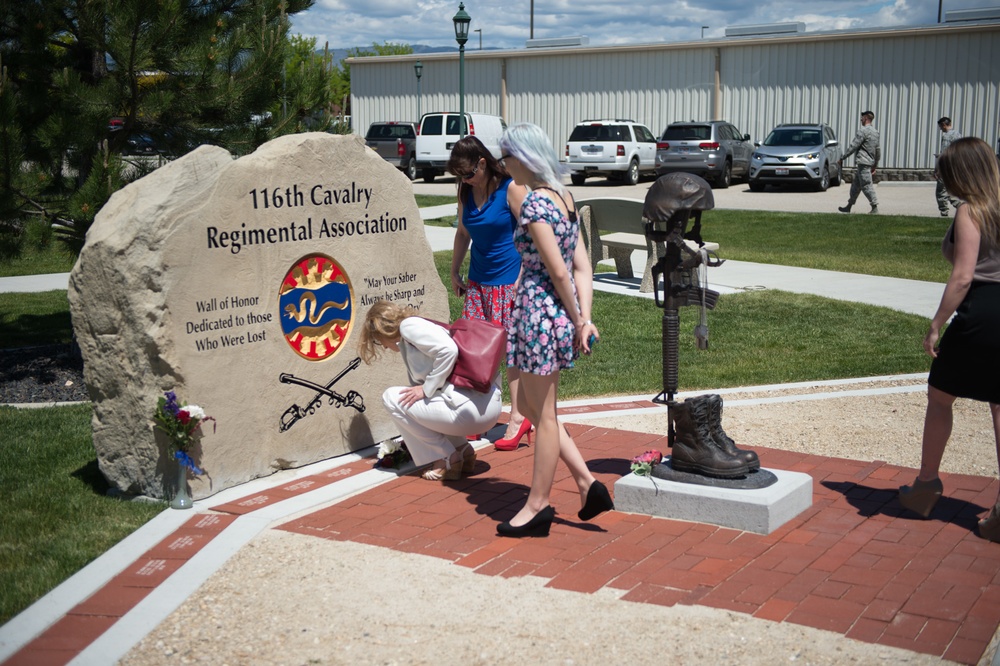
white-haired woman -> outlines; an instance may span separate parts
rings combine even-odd
[[[532,481],[527,502],[512,519],[497,525],[498,534],[512,537],[547,536],[556,511],[548,504],[557,464],[560,457],[568,467],[580,492],[582,507],[577,516],[586,521],[614,507],[608,489],[593,477],[576,445],[556,416],[559,370],[572,367],[580,351],[590,354],[591,339],[600,339],[598,330],[591,320],[593,289],[591,266],[585,250],[573,201],[561,182],[561,168],[550,140],[539,127],[524,123],[511,126],[500,140],[501,162],[517,183],[531,189],[521,207],[514,243],[522,257],[522,276],[514,302],[513,326],[508,332],[508,364],[521,370],[518,403],[527,418],[536,426],[536,440]]]

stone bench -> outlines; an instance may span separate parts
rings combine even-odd
[[[581,227],[593,270],[602,260],[614,260],[618,277],[628,279],[634,278],[630,254],[636,250],[645,250],[648,254],[639,292],[648,293],[653,291],[652,268],[664,251],[662,243],[653,243],[645,238],[642,213],[644,201],[638,199],[619,197],[599,197],[579,200],[575,203],[581,217]],[[719,244],[706,242],[704,248],[715,253],[719,248]],[[692,241],[685,241],[692,250],[697,251],[698,245]]]

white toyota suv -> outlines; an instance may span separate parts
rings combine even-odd
[[[632,120],[616,119],[586,120],[576,124],[565,147],[565,161],[571,170],[571,179],[574,185],[582,185],[589,176],[604,176],[633,185],[638,183],[641,174],[655,175],[657,139],[647,127]]]

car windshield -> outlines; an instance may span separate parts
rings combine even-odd
[[[570,136],[569,141],[630,141],[631,138],[626,127],[621,125],[613,125],[594,124],[590,125],[579,125],[575,127]]]
[[[667,128],[663,135],[662,140],[667,141],[696,140],[709,140],[711,136],[711,127],[706,125],[684,125],[680,126],[674,125]]]
[[[393,139],[402,138],[407,139],[414,138],[414,133],[412,127],[408,125],[373,125],[370,128],[366,138],[371,139]]]
[[[822,133],[818,130],[796,129],[774,129],[765,140],[763,145],[770,146],[789,146],[810,147],[822,145]]]

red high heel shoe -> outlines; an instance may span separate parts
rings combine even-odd
[[[508,439],[497,439],[494,444],[496,450],[505,451],[512,451],[518,448],[521,439],[527,432],[528,438],[528,443],[530,446],[531,438],[530,432],[532,425],[527,418],[523,419],[517,432],[514,436]]]

